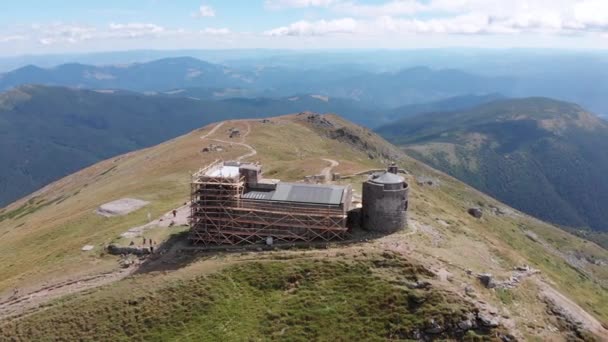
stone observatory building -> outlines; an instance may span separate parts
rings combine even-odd
[[[408,206],[409,187],[402,176],[398,174],[399,171],[396,165],[390,165],[387,171],[372,174],[367,181],[363,183],[362,194],[362,207],[361,211],[362,227],[367,230],[388,233],[395,232],[406,227],[407,221],[406,213]]]

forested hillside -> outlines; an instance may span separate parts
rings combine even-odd
[[[521,210],[543,219],[566,226],[577,227],[587,226],[597,230],[608,230],[608,183],[605,178],[608,171],[608,124],[577,105],[544,98],[527,98],[494,101],[468,110],[427,114],[406,118],[378,129],[379,133],[393,142],[404,147],[409,154],[432,165]]]

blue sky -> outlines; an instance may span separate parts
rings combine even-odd
[[[22,0],[5,2],[0,7],[0,55],[101,51],[135,49],[282,48],[290,49],[361,48],[472,47],[505,48],[512,47],[583,48],[608,48],[608,0],[254,0],[209,0],[205,1],[187,0],[178,1],[162,0],[109,0],[99,1],[53,0],[45,1]]]

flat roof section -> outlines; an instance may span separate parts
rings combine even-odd
[[[345,186],[329,185],[322,185],[298,183],[291,183],[279,182],[275,190],[266,192],[262,191],[251,191],[244,194],[242,198],[250,199],[305,203],[315,204],[338,205],[342,203],[343,194],[346,188]]]
[[[206,174],[206,176],[215,177],[225,177],[229,178],[234,177],[239,175],[239,166],[234,166],[222,165],[219,167],[210,169]]]

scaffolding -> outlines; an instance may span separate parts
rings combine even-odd
[[[295,202],[248,199],[242,198],[246,188],[245,178],[241,174],[224,176],[210,175],[209,170],[216,166],[212,165],[194,174],[191,185],[191,194],[190,239],[195,244],[209,245],[222,244],[234,245],[264,242],[270,237],[275,242],[307,242],[315,240],[327,241],[337,239],[342,240],[346,238],[347,230],[346,224],[347,216],[344,205],[327,205]]]

